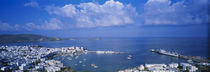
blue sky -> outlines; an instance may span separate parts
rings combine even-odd
[[[207,33],[208,29],[207,26],[208,18],[208,0],[0,0],[0,34],[18,34],[25,33],[36,34],[40,34],[49,36],[68,37],[207,37]]]

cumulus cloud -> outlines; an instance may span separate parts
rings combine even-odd
[[[137,14],[135,8],[128,4],[126,5],[118,1],[110,0],[111,1],[106,1],[105,3],[100,5],[100,4],[90,2],[86,3],[81,3],[77,5],[69,4],[68,4],[62,7],[50,6],[49,6],[46,8],[50,15],[51,14],[52,14],[66,18],[76,21],[76,26],[78,27],[85,28],[100,27],[113,26],[117,26],[121,25],[130,24],[134,23],[134,19]]]
[[[1,30],[5,31],[3,30],[13,29],[13,26],[12,26],[7,23],[1,22],[0,20],[0,30]]]
[[[25,29],[29,30],[33,29],[32,30],[34,29],[41,30],[58,30],[62,29],[61,24],[62,26],[62,22],[59,20],[55,18],[53,18],[49,21],[45,21],[45,23],[43,24],[37,24],[37,25],[33,23],[26,23],[24,26]]]
[[[39,8],[39,4],[35,1],[30,2],[26,3],[25,2],[24,6],[34,7],[35,8]]]
[[[55,18],[51,19],[48,23],[48,21],[45,21],[45,24],[43,26],[44,29],[51,30],[58,30],[62,29],[61,24],[62,26],[62,22],[59,20]]]
[[[129,4],[124,4],[118,1],[110,0],[102,4],[95,3],[91,2],[86,3],[74,4],[67,4],[63,6],[59,7],[60,6],[51,6],[45,7],[49,14],[54,15],[56,15],[51,19],[40,24],[38,24],[31,22],[24,24],[10,24],[3,22],[0,21],[0,30],[56,30],[67,29],[71,27],[88,28],[99,27],[118,26],[135,23],[135,18],[139,19],[144,20],[144,24],[157,24],[155,25],[164,24],[175,24],[173,25],[182,24],[198,24],[207,23],[208,21],[208,0],[183,0],[175,2],[173,2],[170,0],[148,0],[144,5],[144,12],[141,14],[142,18],[136,17],[138,14],[135,7],[134,7]],[[34,1],[24,4],[24,6],[39,7],[38,3]]]
[[[0,20],[0,31],[15,30],[19,30],[20,28],[21,27],[17,24],[11,25],[5,22],[1,22]]]
[[[207,7],[208,7],[207,4],[208,3],[207,0],[192,0],[186,1],[188,0],[179,1],[174,3],[173,4],[171,0],[149,0],[145,3],[144,8],[144,13],[142,15],[144,19],[146,25],[147,24],[197,24],[206,23],[207,21],[207,14],[208,16]]]

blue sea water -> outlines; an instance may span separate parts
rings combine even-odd
[[[71,66],[74,70],[79,71],[87,71],[87,70],[91,72],[116,72],[116,71],[121,69],[132,68],[141,64],[152,63],[166,63],[164,64],[175,62],[179,63],[182,62],[186,62],[186,60],[176,58],[157,54],[150,51],[152,49],[164,49],[170,51],[175,51],[180,54],[188,56],[198,56],[207,57],[208,55],[208,49],[207,38],[100,38],[100,40],[89,40],[85,38],[76,38],[75,40],[63,41],[42,42],[24,43],[20,43],[0,44],[1,45],[40,45],[42,46],[55,48],[56,47],[80,46],[82,46],[90,51],[105,50],[109,50],[121,52],[125,52],[125,54],[100,54],[90,53],[81,55],[78,59],[68,60],[68,57],[71,57],[70,56],[60,57],[54,58],[59,60],[61,59],[65,59],[61,61],[63,62],[65,66]],[[89,65],[92,64],[96,64],[99,68],[95,69]],[[128,61],[127,57],[128,55],[132,55],[132,59]],[[88,59],[86,61],[82,60],[84,59]],[[80,64],[79,61],[83,61]]]

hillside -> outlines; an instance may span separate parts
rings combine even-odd
[[[5,35],[0,35],[0,43],[10,43],[25,42],[35,42],[50,41],[55,41],[62,40],[60,38],[52,37],[48,37],[40,35],[32,34],[22,34],[12,35],[9,34]]]

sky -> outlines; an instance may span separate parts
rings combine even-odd
[[[47,36],[68,37],[208,37],[208,0],[0,0],[0,34],[39,34]]]

